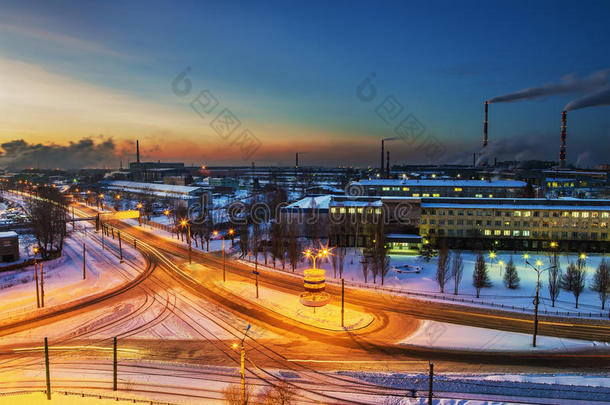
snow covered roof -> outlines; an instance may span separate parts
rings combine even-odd
[[[405,180],[399,179],[375,179],[371,180],[362,180],[358,183],[364,186],[405,186],[446,187],[491,187],[516,188],[525,187],[527,183],[519,180],[460,180],[452,179],[448,180],[442,179],[409,179]]]
[[[497,204],[490,203],[486,204],[450,203],[437,202],[433,203],[422,202],[421,208],[444,208],[467,209],[507,209],[530,210],[571,210],[594,211],[610,211],[610,204],[606,205],[570,205],[548,204]]]
[[[316,196],[306,197],[287,206],[286,209],[328,209],[332,196],[333,195],[324,195],[320,196]]]
[[[124,181],[109,181],[104,183],[110,188],[121,189],[127,189],[136,190],[140,192],[147,191],[154,191],[167,193],[188,194],[192,194],[202,189],[199,187],[185,186],[151,183]]]
[[[0,238],[6,238],[13,237],[17,237],[18,235],[16,232],[12,231],[6,231],[4,232],[0,232]]]
[[[406,234],[390,233],[392,234],[387,234],[385,235],[386,239],[391,240],[408,241],[417,242],[421,242],[422,240],[422,236],[413,234]]]

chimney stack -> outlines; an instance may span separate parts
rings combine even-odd
[[[380,177],[383,178],[384,168],[385,168],[384,161],[384,141],[382,138],[381,143],[381,158],[380,173]]]
[[[388,150],[386,153],[386,178],[390,178],[390,153]]]
[[[483,143],[483,147],[486,147],[488,143],[488,101],[485,102],[484,115],[484,126]]]
[[[139,144],[139,140],[136,140],[136,154],[137,160],[136,160],[139,165],[140,162],[140,157]]]
[[[563,111],[562,114],[561,135],[560,156],[559,155],[560,161],[560,167],[564,169],[566,162],[566,147],[567,125],[567,111]]]

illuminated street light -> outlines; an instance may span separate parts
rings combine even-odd
[[[189,247],[189,264],[193,263],[192,262],[192,255],[191,236],[191,228],[189,222],[185,219],[181,219],[180,224],[183,228],[187,226],[187,239]]]
[[[581,253],[579,257],[581,260],[585,260],[587,257],[588,256],[584,253]]]
[[[553,242],[550,243],[550,247],[552,248],[556,248],[558,245],[558,243],[553,241]]]
[[[552,269],[557,267],[553,265],[546,269],[539,269],[542,264],[541,260],[536,260],[536,266],[533,265],[526,260],[526,264],[533,268],[537,274],[536,295],[534,301],[535,308],[534,313],[534,324],[533,341],[532,345],[536,348],[536,340],[538,328],[538,314],[539,298],[540,280],[540,276],[542,272]]]

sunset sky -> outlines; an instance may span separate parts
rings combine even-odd
[[[607,2],[386,2],[179,2],[94,2],[0,1],[0,142],[6,146],[4,161],[26,148],[41,144],[55,148],[90,139],[84,165],[110,168],[134,159],[135,139],[139,139],[144,160],[175,160],[198,164],[293,164],[295,151],[307,151],[302,163],[321,165],[377,165],[379,139],[393,135],[394,125],[381,119],[374,110],[390,94],[404,107],[401,117],[411,114],[425,127],[424,137],[432,136],[446,147],[442,161],[467,163],[480,147],[484,101],[494,96],[563,79],[567,74],[582,77],[609,68],[610,8]],[[561,109],[578,94],[572,93],[534,100],[490,105],[490,141],[498,159],[557,159]],[[610,106],[570,111],[568,125],[568,161],[588,167],[609,162]],[[242,122],[235,133],[248,129],[262,144],[254,155],[245,158],[231,138],[224,139],[210,127],[210,122],[226,107]],[[389,143],[393,163],[429,163],[430,159],[403,141]],[[197,114],[189,103],[207,89],[220,103],[206,118]],[[367,103],[357,97],[357,87],[374,71],[377,99]],[[172,82],[188,66],[192,90],[182,97],[172,92]],[[55,166],[63,167],[69,163],[59,161]]]

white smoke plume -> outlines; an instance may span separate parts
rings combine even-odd
[[[564,108],[565,111],[575,110],[587,107],[601,106],[606,105],[610,105],[610,86],[602,89],[573,100],[567,104]]]
[[[585,93],[595,91],[609,84],[610,84],[610,69],[605,69],[593,73],[586,77],[580,78],[573,74],[564,76],[559,83],[550,83],[537,87],[528,88],[504,95],[495,97],[488,100],[488,103],[511,102],[541,98],[548,96],[575,93]]]

